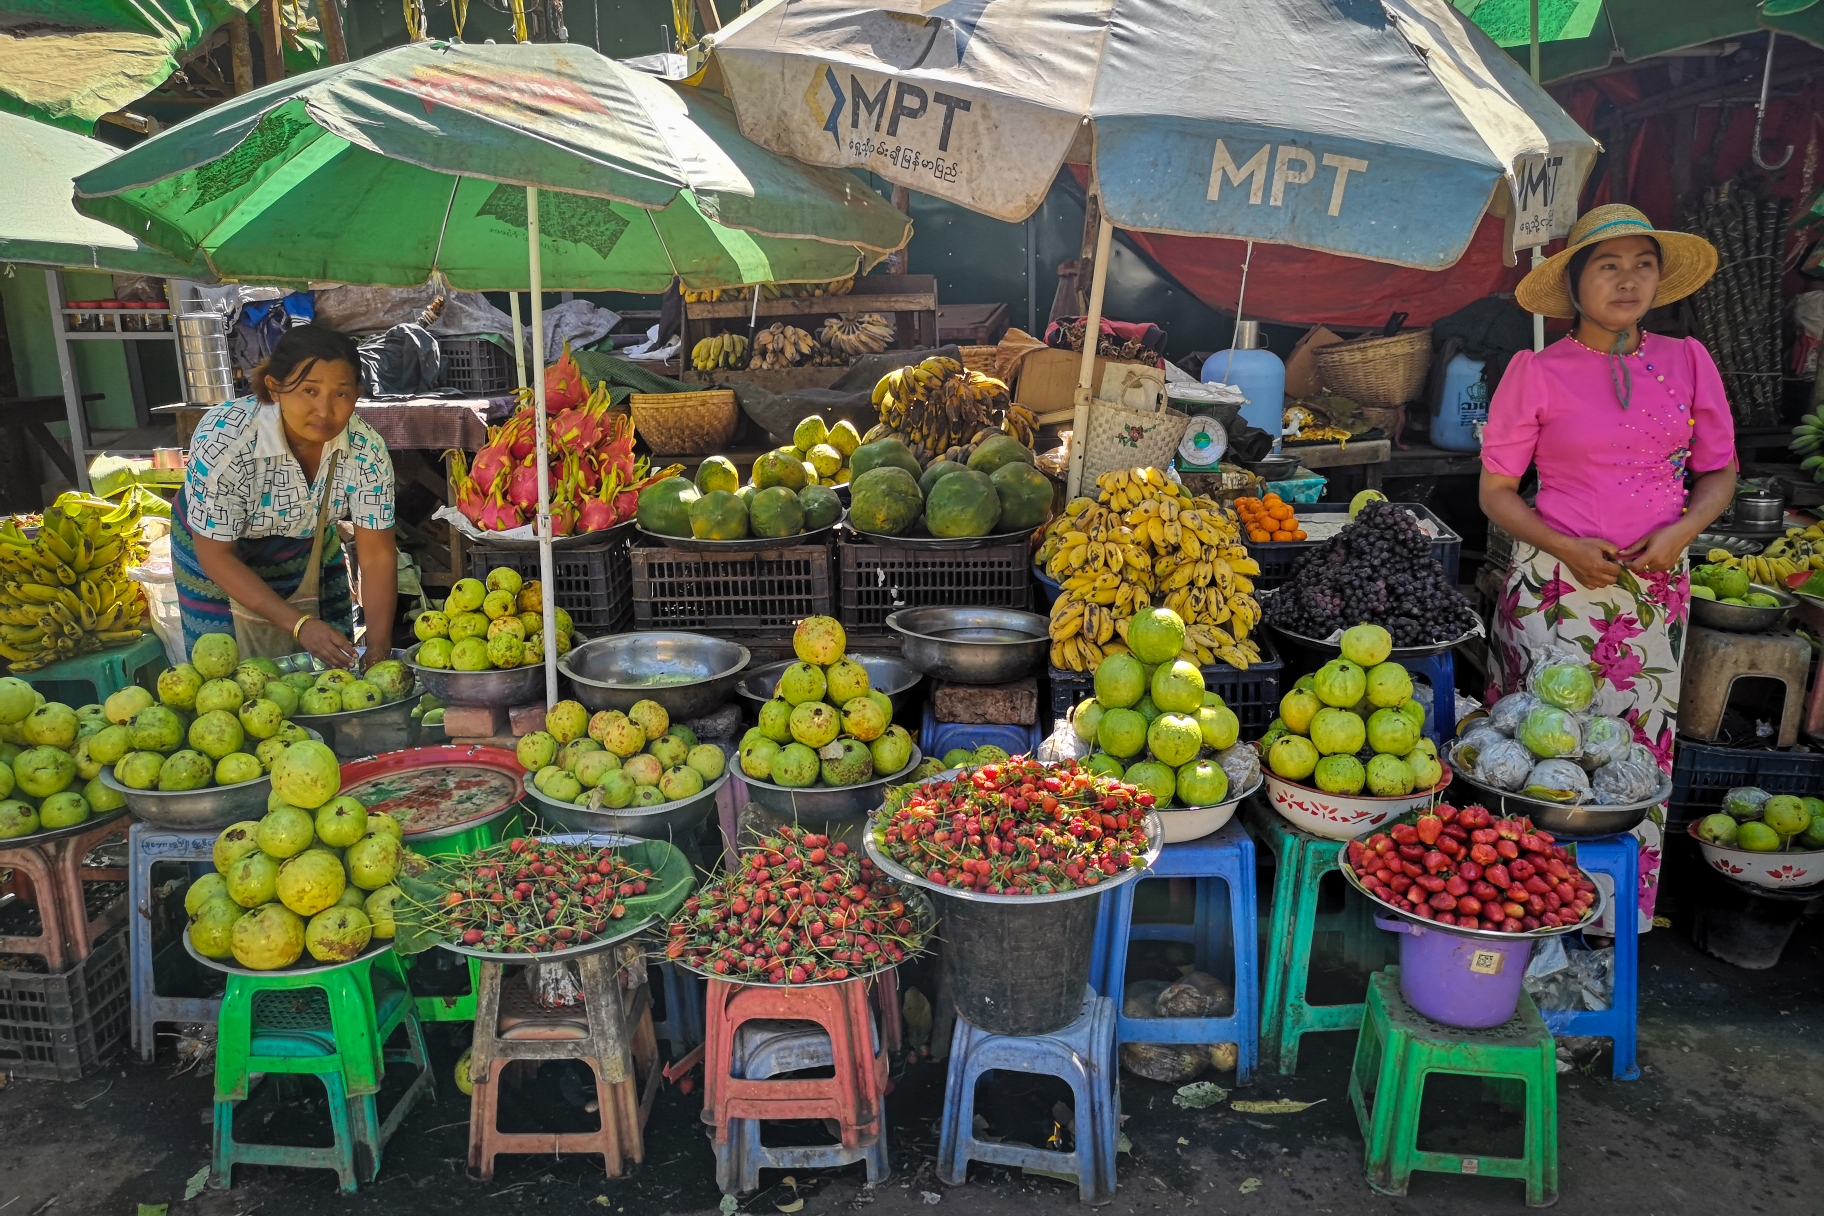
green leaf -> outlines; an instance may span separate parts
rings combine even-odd
[[[1244,1180],[1240,1185],[1239,1190],[1243,1194],[1251,1194],[1260,1190],[1263,1185],[1261,1179],[1252,1177]]]
[[[721,1216],[734,1216],[739,1206],[736,1197],[732,1195],[724,1195],[719,1206]]]
[[[1287,1114],[1298,1113],[1325,1100],[1321,1099],[1311,1102],[1303,1102],[1287,1099],[1275,1099],[1258,1101],[1238,1101],[1231,1103],[1231,1109],[1242,1113],[1259,1114]]]
[[[152,1204],[137,1204],[137,1216],[167,1216],[169,1204]]]
[[[205,1188],[209,1178],[211,1166],[205,1164],[186,1180],[184,1196],[185,1201],[194,1200]]]
[[[1184,1109],[1204,1109],[1220,1104],[1228,1098],[1228,1091],[1210,1082],[1196,1082],[1179,1088],[1172,1099],[1174,1104]]]

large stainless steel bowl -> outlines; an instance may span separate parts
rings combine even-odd
[[[845,657],[863,667],[868,673],[871,689],[885,694],[893,703],[895,721],[902,721],[903,701],[925,676],[916,667],[898,657],[850,652]],[[736,689],[742,697],[754,703],[751,708],[757,712],[759,706],[772,698],[775,686],[786,669],[792,665],[792,661],[780,661],[747,670],[740,679]]]
[[[1781,627],[1787,614],[1798,602],[1797,598],[1783,589],[1765,585],[1750,583],[1750,593],[1761,592],[1772,596],[1779,601],[1779,607],[1768,607],[1729,604],[1696,596],[1690,598],[1690,616],[1693,624],[1717,630],[1745,633],[1765,632]]]
[[[1014,610],[979,607],[929,607],[899,610],[886,617],[886,627],[901,635],[901,652],[905,660],[928,675],[948,681],[987,685],[1004,683],[1037,671],[1045,661],[1049,640],[1049,622],[1046,616]]]
[[[816,786],[796,788],[776,785],[749,777],[743,778],[751,800],[776,814],[790,816],[802,823],[838,823],[864,820],[884,803],[886,786],[904,782],[924,757],[915,743],[908,764],[897,773],[859,784],[839,787]]]
[[[708,714],[728,701],[751,656],[744,646],[700,634],[684,632],[640,632],[603,637],[576,647],[560,659],[559,672],[570,682],[576,698],[592,712],[611,709],[624,711],[644,698],[662,705],[674,721]]]
[[[542,701],[544,697],[545,669],[543,664],[511,668],[467,672],[421,666],[416,660],[423,643],[418,643],[407,649],[401,658],[417,677],[419,690],[435,696],[450,705],[504,708]]]
[[[223,827],[242,820],[261,818],[266,812],[271,789],[270,772],[250,781],[227,786],[214,786],[188,791],[139,790],[126,787],[114,778],[112,764],[103,767],[99,777],[103,784],[124,796],[128,809],[134,816],[151,824],[176,829],[199,830]],[[306,726],[306,733],[321,743],[324,736]]]
[[[671,842],[689,840],[704,820],[715,811],[717,795],[733,774],[726,770],[721,777],[705,786],[699,795],[649,808],[594,809],[553,799],[539,791],[528,781],[525,788],[526,797],[534,804],[540,824],[573,832],[613,832],[640,839]]]
[[[1622,805],[1564,804],[1504,791],[1484,783],[1458,768],[1456,775],[1475,801],[1499,816],[1526,816],[1538,827],[1558,837],[1570,839],[1606,836],[1630,831],[1646,819],[1652,808],[1667,801],[1673,792],[1670,777],[1663,779],[1659,788],[1652,797],[1638,803]]]

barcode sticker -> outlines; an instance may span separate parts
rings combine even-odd
[[[1503,968],[1505,956],[1503,953],[1491,950],[1478,950],[1472,953],[1470,968],[1472,973],[1491,976],[1500,974]]]

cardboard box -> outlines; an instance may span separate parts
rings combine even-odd
[[[1344,340],[1322,324],[1312,327],[1299,339],[1286,363],[1286,395],[1293,399],[1300,399],[1321,391],[1322,385],[1317,369],[1316,354],[1321,348]]]
[[[1048,348],[1029,353],[1021,362],[1013,393],[1013,400],[1040,415],[1073,410],[1077,380],[1081,365],[1081,355],[1077,352]],[[1118,361],[1097,357],[1091,385],[1102,385],[1110,364],[1118,366],[1133,361]]]

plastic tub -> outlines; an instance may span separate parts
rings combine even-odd
[[[1383,930],[1400,934],[1400,975],[1402,995],[1413,1009],[1439,1023],[1465,1029],[1484,1029],[1504,1024],[1514,1016],[1533,945],[1531,938],[1519,937],[1507,942],[1457,935],[1443,926],[1426,926],[1409,921],[1377,916],[1374,923]]]

